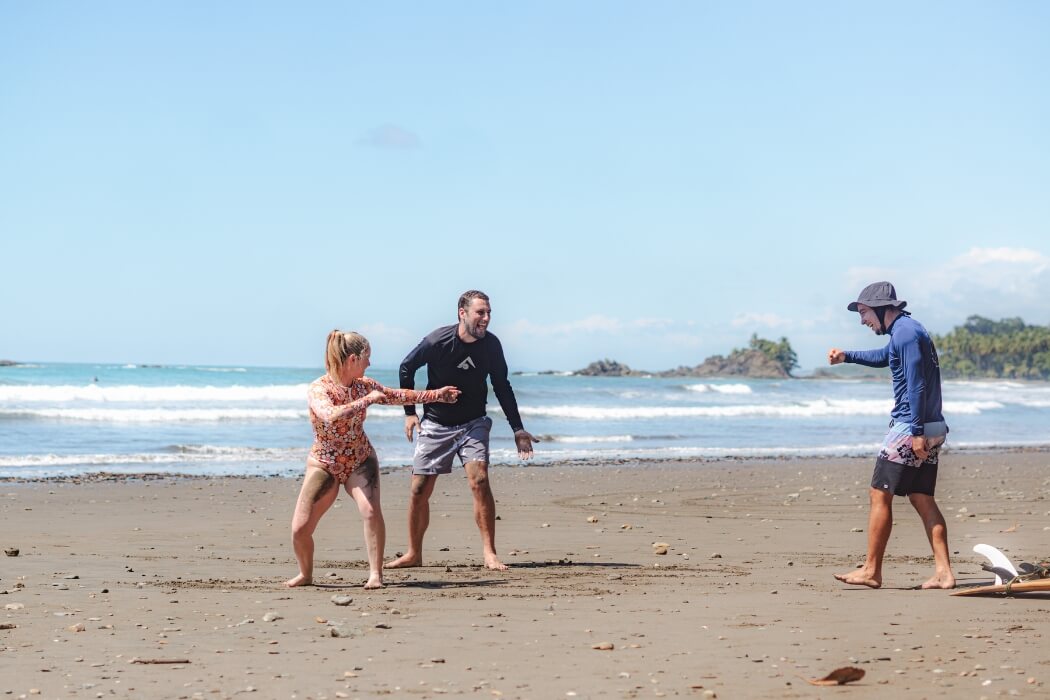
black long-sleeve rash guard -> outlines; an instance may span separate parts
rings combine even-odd
[[[494,393],[513,431],[524,429],[515,396],[508,378],[508,369],[500,341],[491,332],[472,343],[464,343],[457,335],[458,324],[439,328],[428,335],[405,357],[400,367],[400,387],[413,390],[415,374],[419,367],[426,365],[428,377],[427,389],[437,389],[451,385],[460,389],[462,393],[455,404],[429,403],[424,405],[424,417],[445,426],[460,425],[485,415],[488,390],[486,378],[490,380]],[[406,415],[415,415],[415,405],[405,405]]]

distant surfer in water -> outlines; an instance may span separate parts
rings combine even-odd
[[[296,505],[291,526],[293,547],[299,566],[299,574],[285,583],[290,587],[313,584],[313,534],[320,519],[336,500],[340,484],[354,500],[361,514],[370,572],[364,587],[368,589],[381,588],[383,584],[382,570],[385,541],[385,525],[380,504],[379,467],[376,455],[363,429],[367,406],[374,404],[455,403],[461,391],[452,385],[430,391],[418,391],[386,388],[363,374],[370,364],[370,347],[368,341],[358,333],[333,330],[328,336],[325,363],[327,373],[310,384],[309,391],[309,414],[316,438],[307,460],[304,479]]]

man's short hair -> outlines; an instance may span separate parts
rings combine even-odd
[[[467,309],[475,298],[488,302],[489,298],[485,293],[478,290],[468,290],[461,295],[458,302],[458,309]]]

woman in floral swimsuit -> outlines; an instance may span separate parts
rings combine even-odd
[[[382,588],[382,566],[385,541],[385,525],[380,505],[379,473],[376,455],[363,429],[367,406],[372,404],[455,403],[460,391],[451,385],[438,390],[420,391],[386,388],[363,374],[370,364],[370,345],[360,334],[335,330],[328,335],[326,358],[326,373],[309,386],[309,411],[316,438],[307,460],[305,476],[292,519],[292,543],[299,566],[299,574],[285,583],[290,587],[312,584],[314,542],[313,534],[320,519],[335,501],[341,484],[357,505],[362,518],[370,571],[365,589]]]

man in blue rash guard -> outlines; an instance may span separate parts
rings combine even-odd
[[[939,452],[948,431],[942,413],[940,373],[936,349],[926,329],[905,311],[906,301],[897,300],[894,286],[888,282],[876,282],[863,289],[857,301],[848,304],[848,310],[859,312],[861,323],[879,335],[889,334],[890,342],[881,349],[862,351],[844,351],[833,347],[827,355],[832,366],[843,362],[890,368],[895,402],[891,414],[890,428],[877,459],[869,492],[870,504],[867,553],[863,567],[845,574],[836,574],[835,578],[848,584],[879,588],[882,583],[882,561],[892,527],[892,502],[894,495],[907,496],[921,518],[934,555],[935,574],[921,585],[921,589],[949,589],[955,587],[955,579],[950,566],[946,522],[934,499]]]
[[[476,290],[469,290],[460,297],[458,304],[458,324],[438,328],[423,339],[404,359],[400,368],[401,388],[413,388],[415,372],[427,364],[428,384],[452,385],[460,390],[457,409],[451,412],[439,403],[425,403],[422,423],[417,416],[414,407],[406,408],[405,433],[410,442],[418,428],[414,454],[409,507],[409,547],[403,555],[386,564],[384,568],[421,567],[423,538],[429,523],[429,503],[438,475],[450,473],[456,456],[463,463],[473,494],[475,519],[482,537],[484,564],[488,569],[503,570],[508,567],[498,558],[495,546],[495,503],[489,482],[489,437],[492,421],[486,414],[487,379],[512,429],[519,456],[526,460],[533,456],[532,443],[539,440],[523,429],[515,397],[508,379],[508,369],[500,341],[486,330],[492,317],[488,295]]]

